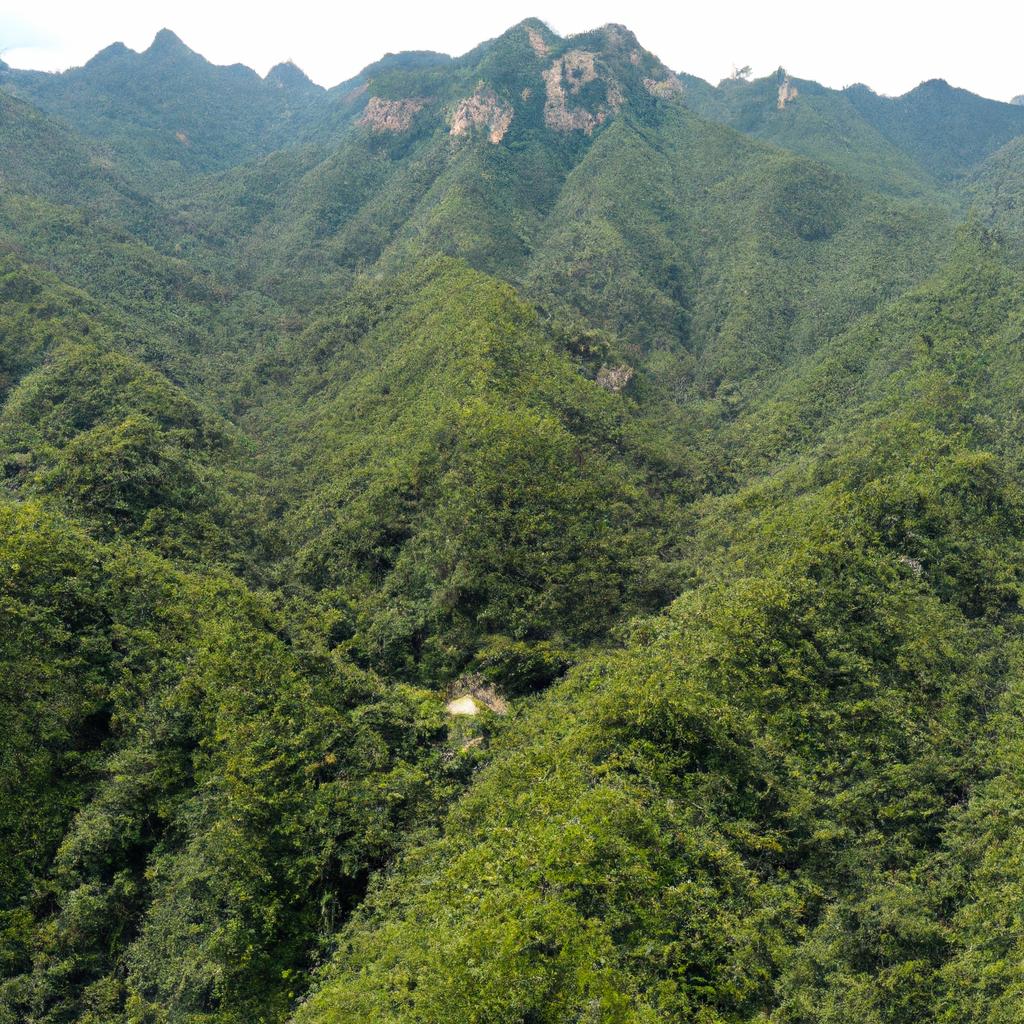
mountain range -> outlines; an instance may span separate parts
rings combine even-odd
[[[425,51],[391,54],[330,90],[286,62],[266,74],[211,64],[165,29],[142,54],[117,43],[63,74],[0,69],[0,1024],[848,1024],[1012,1024],[1024,1006],[1024,487],[1024,110],[932,80],[895,99],[859,85],[836,91],[786,72],[713,84],[669,69],[619,24],[565,38],[531,18],[458,58]]]

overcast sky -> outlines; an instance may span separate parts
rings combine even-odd
[[[387,2],[333,3],[293,0],[237,2],[233,0],[0,0],[0,53],[11,66],[53,70],[79,65],[110,42],[120,41],[137,50],[146,48],[159,27],[170,27],[192,48],[216,63],[244,63],[263,73],[280,60],[292,59],[316,81],[329,86],[346,79],[387,51],[428,48],[458,55],[528,16],[540,17],[563,36],[614,21],[627,25],[667,65],[717,82],[735,67],[749,64],[759,76],[783,65],[791,74],[837,87],[862,81],[882,93],[897,95],[926,79],[939,77],[987,96],[1005,100],[1024,92],[1024,62],[1020,58],[1024,21],[1024,5],[1018,0],[945,3],[941,0],[847,0],[841,6],[824,0],[703,0],[699,3],[586,0],[478,0],[472,3]]]

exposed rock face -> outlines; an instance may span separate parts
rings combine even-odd
[[[600,31],[604,37],[606,46],[610,49],[617,49],[621,51],[630,50],[634,52],[639,52],[635,35],[623,25],[610,23],[601,27]]]
[[[530,27],[525,28],[530,44],[537,56],[542,57],[546,57],[549,51],[549,48],[542,35],[536,28]]]
[[[514,115],[513,107],[501,100],[492,89],[481,83],[472,96],[460,101],[452,116],[450,135],[455,136],[466,135],[479,128],[487,128],[489,141],[494,145],[501,142],[511,123]]]
[[[473,697],[468,694],[450,701],[446,704],[446,710],[449,715],[458,716],[474,716],[480,714],[480,707]]]
[[[570,98],[578,95],[583,87],[599,78],[596,68],[596,55],[590,51],[571,50],[555,61],[552,66],[543,73],[546,89],[546,99],[544,111],[546,125],[555,130],[565,132],[581,130],[589,134],[622,106],[623,98],[618,85],[613,79],[605,78],[606,102],[599,105],[596,111],[592,111],[583,106],[570,106]]]
[[[788,74],[779,86],[778,95],[777,109],[781,110],[785,109],[786,104],[797,98],[799,94],[797,88],[791,84]]]
[[[600,386],[614,393],[618,393],[623,390],[633,378],[635,371],[628,365],[624,364],[617,367],[611,368],[603,365],[598,374],[595,382]]]
[[[471,673],[462,677],[449,686],[446,708],[448,714],[458,716],[477,715],[485,708],[498,715],[506,715],[510,709],[508,702],[491,686],[486,685],[480,673]]]
[[[365,110],[357,124],[369,127],[374,133],[391,132],[397,133],[407,131],[411,126],[413,118],[418,111],[422,109],[426,101],[418,98],[395,100],[388,100],[373,96],[368,102]]]
[[[647,78],[643,80],[644,88],[653,96],[663,99],[670,99],[683,96],[683,87],[681,82],[675,75],[671,75],[662,80]]]
[[[898,561],[909,569],[917,577],[921,577],[923,573],[923,565],[921,561],[915,558],[902,554],[898,556]]]

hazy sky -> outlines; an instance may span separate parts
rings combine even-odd
[[[169,27],[194,49],[216,63],[245,63],[263,73],[280,60],[292,59],[315,80],[327,86],[346,79],[387,51],[428,48],[458,55],[528,16],[540,17],[563,35],[615,21],[626,25],[670,67],[717,81],[738,65],[751,65],[759,76],[783,65],[794,75],[838,87],[861,81],[886,94],[900,94],[925,79],[939,77],[992,98],[1007,99],[1024,92],[1024,62],[1020,57],[1024,20],[1024,4],[1013,0],[946,3],[941,0],[847,0],[841,5],[809,0],[702,0],[698,3],[585,0],[478,0],[472,3],[387,2],[329,3],[295,0],[237,2],[214,0],[0,0],[0,53],[11,66],[55,70],[77,65],[117,39],[134,49],[144,49],[160,27]]]

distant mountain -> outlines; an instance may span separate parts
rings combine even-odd
[[[848,91],[853,103],[885,136],[903,149],[941,181],[960,176],[1024,130],[1024,113],[1017,107],[982,98],[961,89],[955,89],[942,79],[923,83],[910,92],[896,99],[883,98],[862,87],[853,87]]]
[[[909,194],[963,176],[1006,142],[1024,132],[1024,113],[1012,105],[982,98],[938,80],[924,83],[898,99],[880,96],[862,84],[835,91],[791,76],[781,69],[774,75],[754,81],[728,79],[716,87],[687,75],[679,76],[686,87],[687,103],[698,112],[744,132],[826,162],[875,186]]]
[[[84,135],[115,147],[131,171],[156,181],[227,167],[297,140],[313,117],[317,102],[325,93],[296,69],[276,68],[265,80],[244,66],[217,67],[189,49],[175,34],[166,29],[159,32],[148,49],[138,54],[118,42],[103,50],[82,67],[53,75],[7,70],[4,79],[17,94],[67,122]]]

